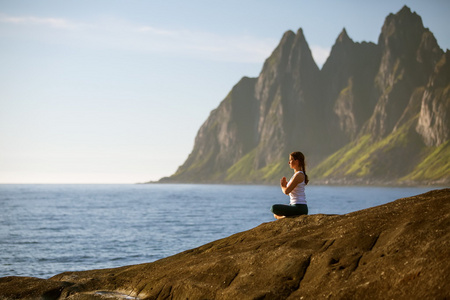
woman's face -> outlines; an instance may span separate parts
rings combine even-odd
[[[290,156],[289,159],[289,165],[291,169],[295,169],[295,167],[298,167],[298,160],[294,160],[292,156]]]

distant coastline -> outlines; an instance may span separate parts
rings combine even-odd
[[[338,179],[320,179],[316,180],[313,178],[308,185],[313,186],[368,186],[391,187],[430,187],[443,188],[450,187],[450,182],[448,179],[432,180],[428,181],[424,180],[412,181],[413,180],[397,181],[391,181],[376,179],[369,179],[365,178],[357,179],[350,179],[346,178]],[[157,181],[150,181],[136,184],[208,184],[231,185],[255,185],[278,186],[278,183],[258,182],[223,182],[219,181],[203,182],[189,182],[173,180],[166,177]]]

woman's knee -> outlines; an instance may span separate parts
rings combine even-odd
[[[275,214],[274,208],[275,210],[275,205],[272,205],[270,211]]]
[[[286,205],[278,204],[274,204],[276,205],[272,205],[271,210],[271,212],[277,215],[282,215],[284,214],[284,210],[282,208]]]

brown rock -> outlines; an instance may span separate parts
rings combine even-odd
[[[255,228],[152,263],[110,269],[63,273],[46,280],[16,277],[0,278],[0,299],[30,299],[45,295],[47,299],[126,299],[126,295],[140,299],[376,299],[444,299],[450,297],[450,230],[450,189],[442,189],[413,197],[401,199],[388,204],[344,215],[313,215],[290,218],[263,224]]]
[[[66,282],[54,281],[30,277],[18,277],[12,276],[10,277],[6,277],[0,278],[0,299],[58,299],[60,296],[64,288],[69,286],[72,284]]]

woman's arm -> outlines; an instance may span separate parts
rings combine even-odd
[[[298,184],[304,181],[304,177],[305,178],[303,173],[299,172],[300,173],[295,174],[295,176],[289,185],[288,185],[285,177],[283,177],[280,181],[280,185],[282,190],[284,194],[288,195]]]

